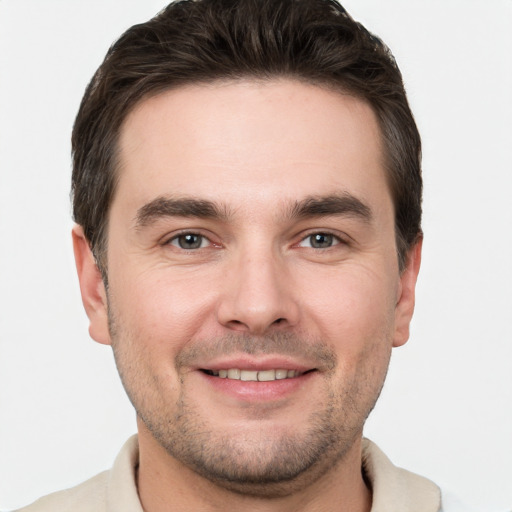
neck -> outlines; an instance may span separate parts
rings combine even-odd
[[[256,512],[312,512],[316,511],[329,512],[371,512],[371,493],[364,481],[361,469],[361,437],[359,436],[350,449],[338,463],[321,476],[308,483],[306,476],[302,486],[294,485],[288,493],[283,492],[277,497],[265,497],[263,493],[243,494],[229,490],[206,479],[176,460],[157,441],[139,420],[139,443],[140,457],[138,475],[138,490],[143,509],[147,512],[162,512],[170,510],[213,512],[228,510],[242,510],[246,509]]]

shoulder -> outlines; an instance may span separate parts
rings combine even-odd
[[[372,512],[378,512],[390,510],[397,512],[439,512],[441,505],[441,492],[437,485],[426,478],[395,466],[377,446],[367,439],[363,439],[362,450],[362,457],[363,471],[372,489],[373,497]]]
[[[395,466],[381,450],[374,443],[364,438],[362,446],[363,471],[372,488],[373,494],[373,503],[372,512],[377,512],[391,510],[395,512],[476,512],[475,510],[462,502],[449,492],[441,489],[434,483],[426,478]]]
[[[111,470],[105,471],[86,481],[72,488],[54,493],[39,499],[30,505],[20,509],[15,512],[115,512],[119,511],[128,512],[143,512],[137,493],[136,474],[138,463],[138,445],[137,436],[133,436],[125,443],[117,457]]]
[[[72,488],[53,493],[41,498],[32,504],[18,510],[17,512],[53,512],[57,511],[90,512],[101,512],[106,510],[106,499],[109,471],[105,471],[86,481]]]

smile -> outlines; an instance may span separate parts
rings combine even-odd
[[[277,369],[259,370],[244,370],[233,368],[229,369],[213,370],[202,370],[207,374],[212,376],[234,380],[267,382],[271,381],[289,379],[297,377],[314,370],[310,370],[307,372],[301,372],[297,370]]]

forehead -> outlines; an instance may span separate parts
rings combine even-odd
[[[188,86],[165,92],[143,101],[129,114],[122,127],[119,144],[120,159],[118,188],[113,207],[118,197],[131,197],[134,203],[151,201],[157,195],[175,194],[218,200],[220,195],[235,206],[245,206],[249,197],[252,204],[265,203],[273,199],[275,205],[287,199],[294,200],[306,195],[321,195],[347,190],[354,195],[363,196],[382,190],[389,197],[384,174],[380,132],[376,118],[370,106],[360,99],[316,86],[289,80],[259,82],[247,80]]]

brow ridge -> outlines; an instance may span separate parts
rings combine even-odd
[[[141,207],[137,212],[135,219],[135,224],[137,228],[142,228],[161,218],[168,217],[191,217],[217,219],[226,219],[228,215],[226,208],[212,201],[203,199],[189,198],[175,198],[160,196]]]
[[[226,221],[230,214],[227,206],[206,199],[190,198],[185,197],[179,198],[160,196],[141,207],[137,212],[135,219],[136,228],[142,228],[161,218],[168,217],[190,217],[208,219],[218,219]],[[334,215],[343,215],[358,218],[366,222],[370,222],[372,218],[372,212],[370,208],[355,196],[347,192],[322,196],[311,196],[299,201],[295,201],[285,212],[285,217],[292,219],[301,219]]]
[[[372,221],[372,212],[370,207],[364,203],[358,198],[348,192],[344,192],[340,194],[334,194],[326,196],[312,196],[300,201],[295,202],[291,208],[289,214],[290,218],[300,218],[317,217],[333,215],[343,215],[358,218],[366,222]]]

